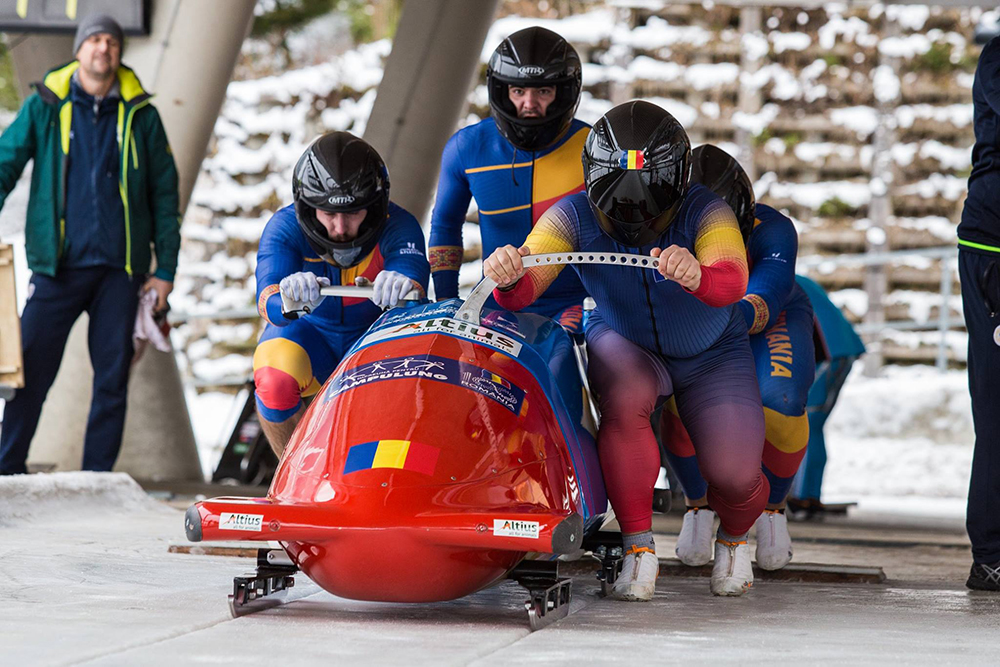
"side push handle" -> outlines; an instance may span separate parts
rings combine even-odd
[[[358,286],[344,285],[320,287],[320,294],[325,297],[343,297],[363,299],[372,299],[374,295],[374,287],[370,285]],[[289,319],[295,319],[312,311],[310,305],[288,299],[282,294],[282,314]],[[422,297],[419,290],[415,289],[408,291],[400,301],[410,301],[415,302],[420,301]]]
[[[657,269],[660,259],[648,256],[625,253],[570,252],[568,253],[544,253],[522,257],[522,264],[526,269],[539,266],[569,264],[592,264],[613,265],[643,269]],[[456,313],[456,318],[476,325],[480,324],[482,308],[497,285],[493,279],[485,276],[473,290],[463,305]]]

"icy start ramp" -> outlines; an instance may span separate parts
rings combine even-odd
[[[168,665],[209,663],[238,665],[391,664],[589,664],[616,661],[624,645],[635,653],[634,662],[699,664],[737,658],[747,664],[856,663],[997,664],[1000,597],[966,591],[959,584],[919,584],[896,581],[863,585],[763,582],[743,599],[712,598],[705,578],[662,576],[651,604],[621,603],[596,596],[599,585],[591,571],[574,577],[574,610],[567,618],[531,634],[516,607],[524,592],[512,582],[447,603],[403,604],[355,602],[334,597],[300,576],[294,587],[306,595],[280,607],[232,620],[224,600],[231,587],[231,575],[244,571],[246,559],[169,552],[170,546],[184,540],[183,513],[147,497],[126,474],[61,473],[0,479],[0,665]],[[831,562],[830,544],[816,543],[802,547],[816,562]]]

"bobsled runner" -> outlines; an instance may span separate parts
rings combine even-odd
[[[579,353],[567,332],[552,319],[483,307],[495,284],[486,278],[467,299],[415,304],[386,312],[351,349],[311,403],[287,445],[265,498],[220,497],[195,503],[186,513],[185,528],[190,541],[217,540],[277,541],[284,550],[261,550],[256,573],[236,578],[230,604],[234,616],[268,605],[291,585],[298,569],[334,596],[371,601],[426,602],[456,599],[511,577],[529,590],[528,615],[533,630],[569,613],[570,579],[559,577],[556,557],[580,554],[584,546],[604,556],[604,583],[612,581],[621,544],[599,532],[608,506],[593,435],[583,426],[586,376],[578,367]],[[656,267],[653,258],[603,254],[602,261]],[[525,260],[567,263],[588,259],[582,255],[538,255]]]

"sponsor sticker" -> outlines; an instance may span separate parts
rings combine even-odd
[[[394,327],[382,328],[369,334],[358,343],[359,348],[373,343],[404,336],[434,333],[444,333],[503,351],[513,356],[518,356],[522,347],[521,343],[504,334],[482,326],[478,326],[449,317],[439,317],[416,322],[407,323]]]
[[[516,415],[520,414],[526,391],[504,377],[472,364],[434,355],[414,355],[373,361],[344,371],[331,380],[328,385],[323,399],[324,403],[349,390],[375,382],[403,379],[426,379],[463,387],[482,395],[498,403]]]
[[[395,324],[416,321],[431,316],[452,316],[457,311],[458,307],[453,303],[446,301],[412,310],[392,311],[384,315],[376,324],[376,330],[381,330]]]
[[[539,538],[540,528],[539,522],[507,519],[494,519],[494,536],[501,537],[510,537],[536,539]]]
[[[220,521],[219,528],[222,530],[228,530],[258,532],[262,530],[263,515],[222,512],[220,516]]]

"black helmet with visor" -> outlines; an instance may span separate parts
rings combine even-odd
[[[491,113],[501,134],[517,148],[528,151],[542,150],[556,142],[570,127],[579,101],[582,84],[581,64],[577,52],[567,41],[556,33],[541,27],[531,27],[513,33],[500,44],[490,58],[487,69],[487,86]],[[516,107],[510,100],[508,89],[512,87],[554,87],[555,97],[543,117],[519,118]]]
[[[657,105],[643,101],[632,101],[614,107],[595,123],[587,139],[582,156],[586,189],[591,207],[602,230],[615,241],[629,247],[638,247],[652,243],[666,231],[674,220],[687,193],[691,168],[690,141],[681,124],[669,113]]]
[[[322,258],[343,268],[348,268],[361,262],[376,246],[385,227],[389,204],[389,179],[385,163],[373,147],[363,140],[347,132],[333,132],[321,136],[308,147],[295,166],[293,178],[293,198],[297,220],[311,247]],[[334,242],[317,218],[316,211],[321,210],[331,213],[350,213],[365,209],[366,213],[355,238],[345,242]]]
[[[746,243],[755,222],[755,197],[752,184],[747,174],[736,159],[718,147],[708,144],[695,148],[692,152],[692,170],[691,181],[700,183],[725,200],[736,216],[744,242]]]

